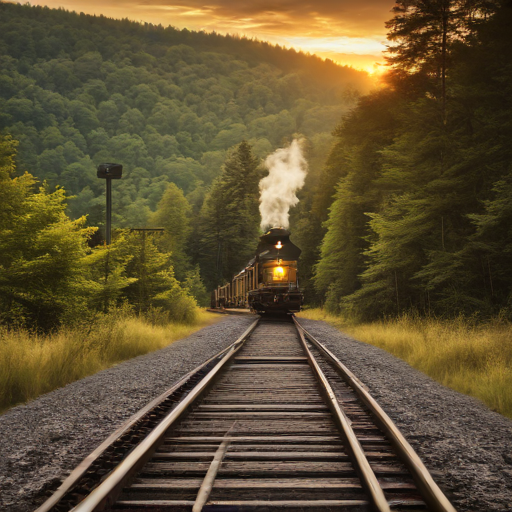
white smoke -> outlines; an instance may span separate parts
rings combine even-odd
[[[266,158],[265,165],[270,173],[259,182],[260,196],[261,229],[265,230],[270,227],[289,228],[289,209],[298,203],[296,192],[301,189],[304,184],[307,171],[307,163],[302,154],[302,140],[294,139],[290,146],[277,150]]]

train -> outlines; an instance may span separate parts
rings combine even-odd
[[[274,227],[261,236],[255,255],[241,271],[232,278],[231,282],[219,287],[212,292],[211,301],[211,309],[238,308],[247,308],[259,314],[274,313],[291,313],[300,311],[304,301],[304,296],[299,286],[297,263],[302,250],[290,241],[290,232],[282,227]]]

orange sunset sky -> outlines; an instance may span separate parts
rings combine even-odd
[[[371,72],[378,71],[383,60],[382,52],[385,48],[386,34],[384,23],[392,17],[391,10],[394,4],[393,0],[303,0],[211,0],[122,0],[35,0],[29,3],[36,5],[44,5],[54,8],[60,7],[73,11],[148,22],[193,30],[215,31],[224,34],[239,34],[302,50]]]

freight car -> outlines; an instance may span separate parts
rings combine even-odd
[[[282,228],[272,228],[261,237],[254,257],[241,272],[234,276],[231,282],[212,291],[211,308],[248,308],[259,313],[282,312],[296,312],[300,310],[304,300],[298,281],[297,262],[302,251],[289,240],[290,232]]]

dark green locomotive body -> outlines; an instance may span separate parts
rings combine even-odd
[[[228,308],[245,307],[259,313],[278,312],[295,312],[300,311],[304,298],[299,286],[297,265],[301,250],[289,240],[290,232],[282,228],[272,228],[260,238],[255,256],[241,272],[236,275],[230,283],[216,289],[212,294],[212,308]]]

